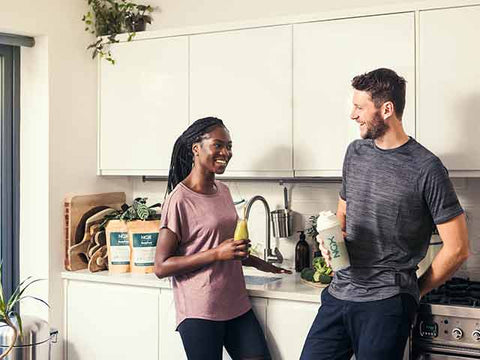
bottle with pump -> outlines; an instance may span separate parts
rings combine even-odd
[[[310,265],[310,251],[309,246],[305,239],[305,236],[304,231],[298,231],[300,234],[300,239],[297,244],[295,250],[295,271],[297,272],[301,272],[304,268],[308,268]]]

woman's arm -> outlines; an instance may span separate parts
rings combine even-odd
[[[264,272],[279,273],[286,273],[291,274],[291,271],[281,268],[275,266],[265,261],[264,260],[252,255],[251,255],[247,258],[242,260],[242,265],[247,266],[255,267],[257,269]]]
[[[229,239],[222,242],[218,247],[187,256],[179,256],[175,255],[178,247],[178,242],[176,234],[168,228],[162,228],[159,233],[156,250],[155,258],[154,273],[160,278],[187,273],[203,267],[216,261],[239,260],[247,256],[247,252],[248,240],[236,241]]]

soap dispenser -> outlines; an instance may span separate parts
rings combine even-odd
[[[296,246],[295,251],[295,268],[296,272],[301,272],[304,268],[308,268],[310,265],[310,251],[309,246],[305,239],[305,236],[304,231],[298,231],[300,234],[300,238]]]

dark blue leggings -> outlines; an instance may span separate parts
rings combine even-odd
[[[221,360],[224,345],[232,360],[263,359],[271,359],[262,329],[252,310],[236,318],[225,321],[216,321],[201,319],[196,319],[188,318],[181,322],[177,329],[180,333],[187,356],[189,360]]]
[[[354,352],[356,360],[402,360],[405,346],[416,311],[417,305],[415,300],[410,294],[400,294],[383,300],[364,302],[356,302],[340,300],[330,295],[327,288],[322,291],[320,308],[305,342],[300,360],[349,360]]]

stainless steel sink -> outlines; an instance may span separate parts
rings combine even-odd
[[[264,285],[281,279],[281,277],[261,276],[244,275],[246,285]]]

